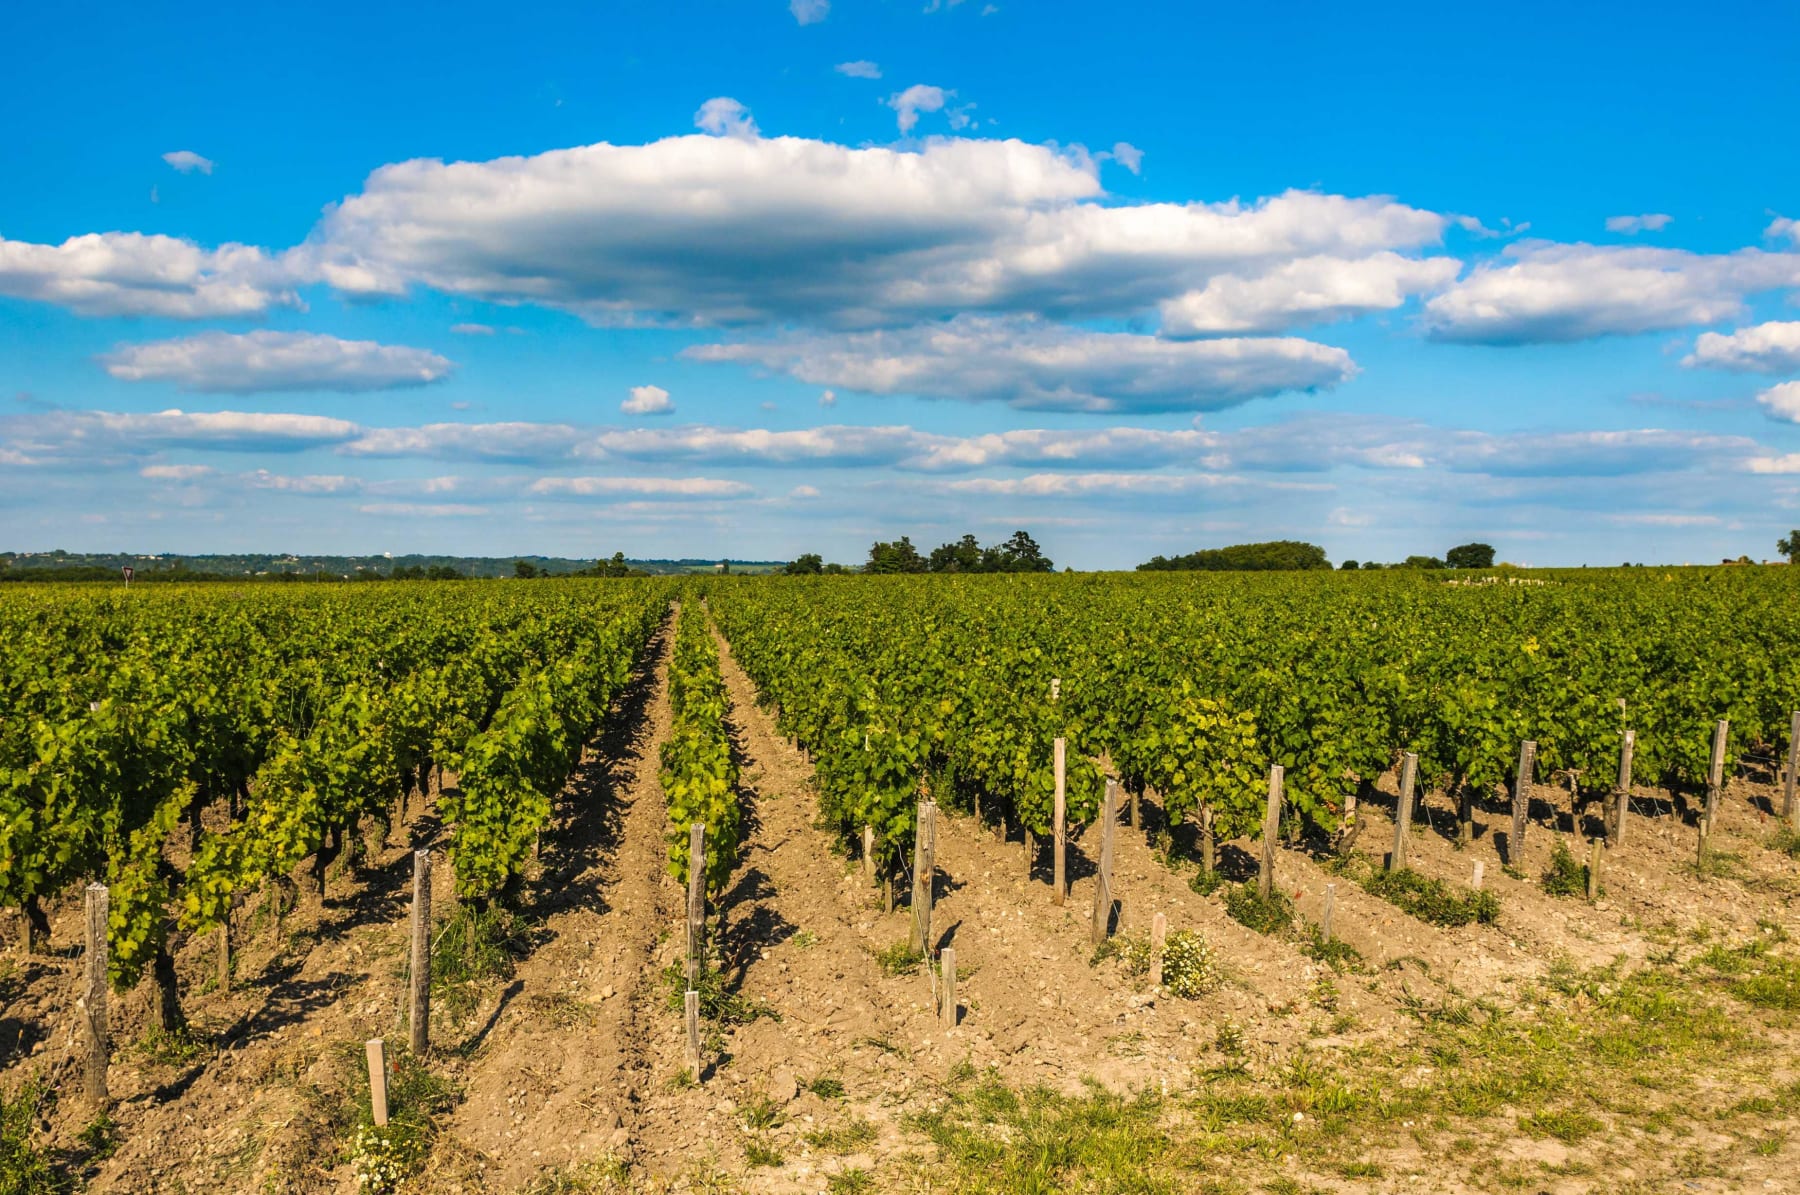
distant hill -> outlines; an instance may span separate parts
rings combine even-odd
[[[20,575],[37,572],[97,579],[118,577],[123,566],[132,566],[139,576],[174,573],[197,574],[212,577],[306,577],[354,578],[388,574],[399,568],[450,568],[467,577],[489,578],[514,576],[516,562],[521,560],[550,575],[571,573],[594,566],[595,560],[528,555],[495,557],[475,557],[421,554],[360,556],[289,554],[216,554],[194,555],[66,552],[59,550],[40,553],[0,552],[0,578],[29,579]],[[658,575],[714,572],[718,559],[678,559],[627,560],[630,567]],[[782,568],[784,561],[728,561],[732,573],[766,573]]]

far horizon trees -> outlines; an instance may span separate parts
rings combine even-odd
[[[1790,564],[1800,564],[1800,527],[1791,531],[1787,537],[1778,541],[1777,549],[1780,554],[1788,558]]]
[[[872,545],[864,572],[876,574],[907,573],[1009,573],[1053,571],[1053,563],[1029,533],[1021,529],[1001,544],[983,547],[972,533],[932,550],[929,557],[921,556],[907,535],[891,543],[878,542]]]
[[[1285,540],[1235,545],[1214,549],[1203,549],[1184,555],[1170,558],[1158,555],[1138,567],[1138,571],[1190,571],[1194,570],[1295,571],[1326,569],[1331,567],[1323,548],[1309,543]]]

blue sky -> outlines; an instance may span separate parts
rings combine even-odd
[[[125,6],[10,14],[0,174],[0,547],[199,552],[224,550],[860,558],[873,538],[997,540],[1026,526],[1059,563],[1106,568],[1218,543],[1289,536],[1324,543],[1333,558],[1392,559],[1479,538],[1521,563],[1761,559],[1800,518],[1800,176],[1794,136],[1800,15],[1790,6],[1711,5],[1704,20],[1639,5],[1517,5],[1500,14],[1429,7],[1110,5],[759,0],[715,5]]]

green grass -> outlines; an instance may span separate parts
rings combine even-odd
[[[1363,960],[1359,950],[1340,939],[1325,940],[1318,926],[1309,926],[1307,937],[1300,948],[1302,954],[1327,965],[1340,972],[1348,971],[1353,972],[1362,970]]]
[[[1225,903],[1226,911],[1235,920],[1249,928],[1265,935],[1282,935],[1289,931],[1294,921],[1294,909],[1291,901],[1277,889],[1266,898],[1261,896],[1254,880],[1226,888]]]
[[[925,962],[925,955],[912,949],[909,943],[900,942],[876,952],[874,956],[876,963],[887,976],[896,977],[912,974]]]
[[[1576,859],[1559,836],[1554,845],[1550,866],[1542,880],[1543,891],[1552,896],[1586,898],[1589,875],[1589,868]]]
[[[530,951],[533,933],[521,917],[495,904],[479,909],[469,902],[458,902],[450,919],[437,928],[432,950],[431,975],[434,1011],[440,1008],[454,1021],[463,1021],[473,1012],[482,996],[512,976],[516,961]]]
[[[391,1073],[388,1086],[388,1123],[384,1126],[375,1126],[367,1082],[357,1084],[354,1108],[349,1118],[353,1130],[346,1156],[358,1176],[368,1176],[359,1183],[359,1190],[373,1192],[394,1191],[420,1166],[435,1140],[440,1119],[448,1114],[460,1099],[460,1092],[451,1082],[427,1068],[416,1056],[404,1051],[390,1058]],[[365,1065],[365,1046],[359,1043],[339,1046],[343,1066],[352,1074]]]
[[[876,1140],[877,1131],[873,1123],[861,1117],[851,1116],[839,1125],[813,1129],[803,1135],[803,1141],[812,1148],[838,1154],[849,1153]]]
[[[1723,978],[1726,989],[1740,1000],[1760,1008],[1784,1011],[1800,1011],[1800,961],[1773,953],[1768,941],[1758,939],[1733,948],[1716,943],[1694,960],[1694,967],[1708,970]]]
[[[868,1172],[858,1168],[849,1168],[828,1178],[826,1190],[832,1195],[869,1195],[876,1190],[874,1179]]]
[[[731,990],[722,971],[707,960],[698,972],[694,989],[699,997],[699,1009],[702,1020],[713,1025],[743,1025],[764,1017],[777,1021],[781,1020],[779,1013],[767,1003]],[[685,1015],[685,994],[687,990],[685,964],[677,962],[664,969],[665,1002],[668,1010],[678,1015]]]
[[[10,1098],[0,1090],[0,1193],[7,1195],[55,1195],[72,1189],[72,1185],[55,1171],[33,1142],[35,1124],[50,1098],[40,1080],[33,1078],[24,1083]]]
[[[135,1050],[145,1063],[152,1065],[179,1068],[199,1060],[211,1048],[211,1043],[188,1027],[172,1031],[152,1027],[135,1044]]]
[[[846,1093],[844,1085],[840,1079],[830,1076],[818,1076],[805,1084],[806,1090],[823,1099],[835,1100],[844,1098]]]
[[[1357,881],[1370,894],[1380,897],[1418,919],[1436,925],[1454,928],[1476,923],[1493,925],[1499,918],[1499,900],[1493,892],[1485,889],[1456,891],[1440,880],[1404,867],[1396,870],[1368,869]]]
[[[1519,1119],[1519,1126],[1522,1131],[1534,1137],[1553,1138],[1565,1144],[1574,1145],[1602,1130],[1604,1126],[1600,1120],[1586,1113],[1565,1109],[1539,1111]]]

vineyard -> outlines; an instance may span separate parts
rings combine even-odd
[[[1800,731],[1800,570],[1569,570],[1469,585],[1416,573],[585,579],[366,586],[16,586],[0,598],[0,893],[10,942],[0,964],[0,1191],[1212,1191],[1782,1189],[1800,1158],[1800,930],[1795,738]]]

